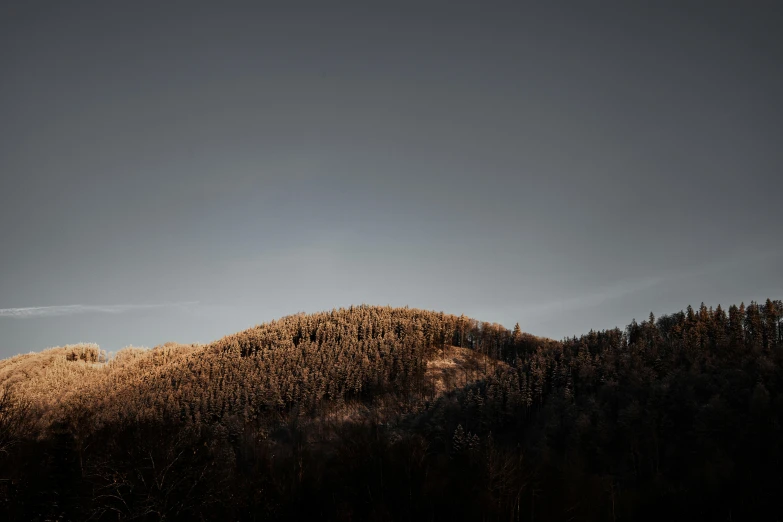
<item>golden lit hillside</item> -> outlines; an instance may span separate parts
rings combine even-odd
[[[64,346],[0,361],[0,384],[29,399],[43,427],[68,418],[82,418],[89,423],[122,422],[165,418],[190,421],[236,416],[249,420],[288,410],[294,406],[312,411],[327,404],[344,406],[346,402],[361,403],[391,394],[409,406],[418,401],[431,400],[443,392],[473,382],[495,371],[508,346],[510,333],[504,327],[457,316],[409,308],[361,306],[308,315],[300,313],[233,334],[208,345],[182,345],[171,343],[151,349],[125,348],[108,361],[97,345]]]

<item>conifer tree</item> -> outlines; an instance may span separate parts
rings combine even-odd
[[[464,429],[461,424],[458,424],[453,435],[452,440],[452,448],[454,453],[461,453],[465,449],[466,443],[466,437]]]

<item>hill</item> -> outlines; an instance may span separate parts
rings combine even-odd
[[[0,361],[0,512],[9,520],[201,520],[334,519],[635,520],[667,518],[763,520],[776,512],[783,476],[780,465],[783,412],[783,326],[780,300],[758,305],[692,309],[616,329],[557,342],[470,318],[408,308],[363,306],[286,317],[226,337],[208,345],[169,344],[149,350],[127,347],[109,361],[96,345],[66,346]]]

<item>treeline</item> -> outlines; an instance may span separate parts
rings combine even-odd
[[[125,349],[108,362],[97,346],[64,347],[0,362],[0,514],[9,520],[291,520],[309,517],[339,520],[653,520],[664,518],[708,520],[777,520],[783,485],[781,454],[783,327],[780,300],[758,305],[692,309],[612,330],[556,342],[469,318],[414,309],[365,306],[287,317],[225,338],[208,346],[168,345],[151,350]],[[453,344],[481,354],[473,379],[466,375],[460,389],[439,395],[427,373],[428,363]]]
[[[656,520],[676,518],[694,520],[779,520],[783,513],[779,500],[783,494],[783,329],[781,301],[768,301],[764,304],[714,309],[705,307],[656,318],[652,315],[643,323],[632,322],[626,329],[595,332],[538,350],[516,360],[513,365],[458,393],[455,401],[446,401],[422,415],[415,427],[437,440],[458,439],[462,448],[469,432],[477,448],[491,436],[495,446],[520,448],[518,456],[534,466],[522,493],[530,510],[515,515],[537,520]]]

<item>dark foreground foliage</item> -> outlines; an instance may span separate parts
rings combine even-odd
[[[0,394],[0,520],[379,520],[575,521],[580,520],[780,520],[783,516],[783,326],[780,300],[757,305],[685,311],[611,330],[556,342],[466,319],[414,310],[361,307],[281,320],[174,358],[175,365],[150,365],[133,380],[111,376],[115,393],[96,385],[106,396],[64,403],[66,414],[56,415],[22,393],[19,379],[8,376]],[[457,389],[438,394],[423,376],[432,351],[449,343],[467,347],[488,356],[479,379],[467,379]]]

